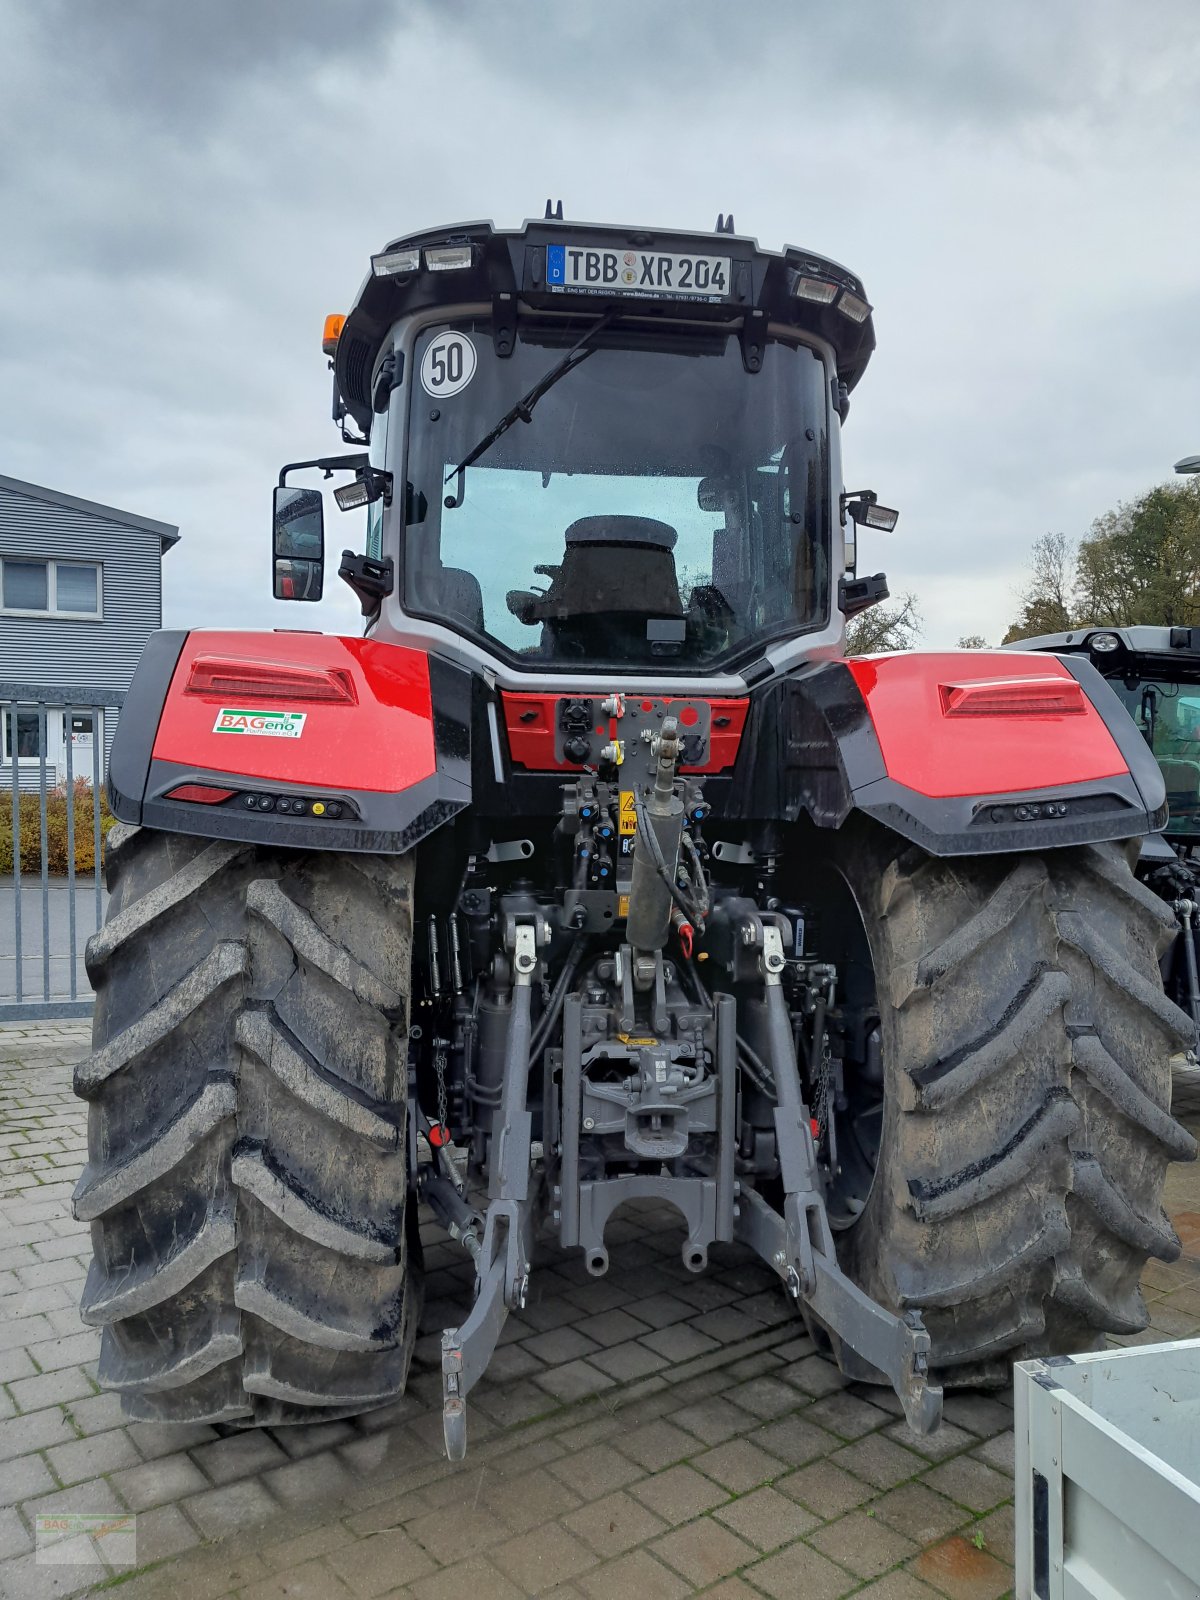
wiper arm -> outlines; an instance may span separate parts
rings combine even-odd
[[[445,497],[447,509],[456,509],[463,501],[463,475],[466,469],[476,461],[517,421],[530,422],[536,405],[548,391],[593,352],[592,342],[598,333],[610,325],[618,314],[616,310],[610,310],[598,319],[555,365],[531,386],[499,420],[445,476],[444,485],[457,478],[455,495]]]

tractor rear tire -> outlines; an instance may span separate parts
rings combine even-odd
[[[1177,931],[1170,909],[1132,876],[1129,846],[1104,844],[1034,854],[936,859],[870,824],[843,836],[839,869],[855,896],[872,954],[882,1027],[884,1095],[880,1150],[874,1180],[859,1218],[838,1236],[843,1267],[869,1293],[897,1310],[919,1309],[929,1330],[934,1375],[947,1386],[1006,1384],[1013,1359],[1097,1348],[1108,1334],[1135,1335],[1149,1321],[1138,1283],[1147,1257],[1173,1261],[1181,1247],[1161,1202],[1168,1162],[1195,1158],[1196,1142],[1171,1116],[1172,1056],[1195,1042],[1192,1023],[1163,993],[1157,957]]]
[[[84,1321],[103,1328],[98,1380],[121,1393],[127,1416],[142,1420],[271,1424],[325,1420],[384,1405],[403,1392],[419,1313],[420,1265],[407,1179],[406,1121],[412,859],[283,851],[118,826],[107,839],[108,916],[87,947],[88,970],[97,993],[92,1054],[76,1068],[75,1091],[89,1102],[89,1160],[74,1194],[76,1216],[91,1220],[94,1256],[81,1303]]]

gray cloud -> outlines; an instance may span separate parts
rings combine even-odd
[[[1102,510],[1165,476],[1174,458],[1200,446],[1200,380],[1193,354],[1200,284],[1194,153],[1200,145],[1200,52],[1192,0],[992,7],[856,0],[834,7],[751,0],[747,4],[442,0],[392,6],[381,0],[85,4],[83,0],[0,1],[5,51],[0,58],[0,299],[9,312],[0,353],[0,470],[181,523],[185,538],[166,562],[168,611],[173,622],[296,625],[297,613],[267,598],[267,498],[280,461],[336,449],[318,330],[324,313],[348,305],[374,247],[408,229],[487,214],[509,226],[561,194],[569,215],[708,227],[723,209],[765,244],[808,243],[860,271],[877,309],[880,351],[855,400],[846,442],[847,471],[903,508],[899,531],[864,554],[924,597],[931,642],[1004,629],[1027,543],[1049,527],[1079,535]],[[301,622],[357,630],[356,606],[334,579],[331,597]],[[332,549],[357,540],[357,520],[333,520]]]

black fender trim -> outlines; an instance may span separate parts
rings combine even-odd
[[[151,634],[143,650],[124,701],[109,756],[106,790],[110,808],[120,821],[137,825],[142,822],[142,807],[151,765],[152,751],[166,697],[189,630],[160,630]]]
[[[1166,818],[1166,799],[1160,771],[1116,695],[1088,662],[1076,659],[1079,668],[1064,659],[1105,722],[1130,770],[1114,777],[1040,790],[945,798],[929,797],[890,779],[864,699],[845,662],[824,663],[766,686],[752,701],[724,814],[731,819],[795,821],[805,813],[819,828],[839,829],[854,811],[863,812],[937,857],[1037,850],[1134,837],[1161,830]],[[1046,806],[1065,806],[1062,815],[1046,816]]]

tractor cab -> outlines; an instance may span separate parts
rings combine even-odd
[[[1019,641],[1014,648],[1084,656],[1098,669],[1127,710],[1150,747],[1162,772],[1170,812],[1163,834],[1169,843],[1188,854],[1200,839],[1200,628],[1139,625],[1121,628],[1086,628]]]
[[[735,679],[767,656],[773,670],[840,645],[853,569],[852,523],[842,495],[838,427],[875,343],[869,306],[856,276],[795,248],[772,254],[727,230],[701,235],[576,225],[550,217],[510,233],[480,223],[396,240],[378,255],[351,311],[330,342],[337,414],[347,440],[367,446],[366,458],[345,458],[357,476],[340,503],[369,504],[366,550],[344,558],[343,573],[361,595],[373,637],[415,643],[516,686],[533,674],[600,672],[616,684],[627,674]]]

